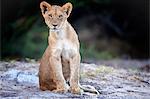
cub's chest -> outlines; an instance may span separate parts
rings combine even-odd
[[[66,39],[62,39],[64,40],[59,40],[56,44],[55,49],[58,53],[59,52],[62,57],[63,58],[68,60],[69,59],[75,56],[78,51],[77,46],[72,42]]]

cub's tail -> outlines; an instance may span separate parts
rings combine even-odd
[[[100,94],[93,86],[89,85],[80,85],[80,88],[84,91],[83,94],[94,95],[99,95]]]

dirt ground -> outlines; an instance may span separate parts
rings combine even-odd
[[[81,63],[81,77],[80,81],[81,85],[91,85],[95,87],[99,92],[100,93],[99,95],[95,95],[84,93],[82,95],[78,95],[72,94],[69,92],[61,94],[48,91],[42,91],[39,89],[38,82],[38,73],[39,63],[38,63],[34,61],[11,61],[7,62],[3,61],[0,61],[0,99],[22,99],[26,98],[33,99],[41,99],[45,98],[52,99],[83,99],[114,99],[150,99],[150,82],[149,61],[134,61],[136,60],[130,61],[116,60],[113,60],[109,61],[100,61],[92,65],[92,61],[88,63]]]

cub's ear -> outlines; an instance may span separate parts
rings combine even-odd
[[[72,10],[72,4],[71,3],[67,3],[62,6],[63,11],[67,14],[67,16],[68,18]]]
[[[43,0],[40,4],[40,6],[42,14],[43,15],[47,12],[45,11],[49,11],[51,9],[51,5],[48,3],[44,1]]]

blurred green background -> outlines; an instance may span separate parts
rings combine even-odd
[[[68,20],[73,26],[78,33],[81,45],[80,51],[83,60],[90,59],[112,59],[116,58],[127,59],[149,59],[149,13],[148,15],[149,0],[44,0],[51,4],[61,5],[61,6],[67,2],[71,2],[74,8]],[[48,28],[44,22],[40,10],[39,5],[42,0],[1,0],[1,55],[1,59],[9,59],[24,58],[28,57],[29,58],[40,59],[45,50],[47,46]]]

